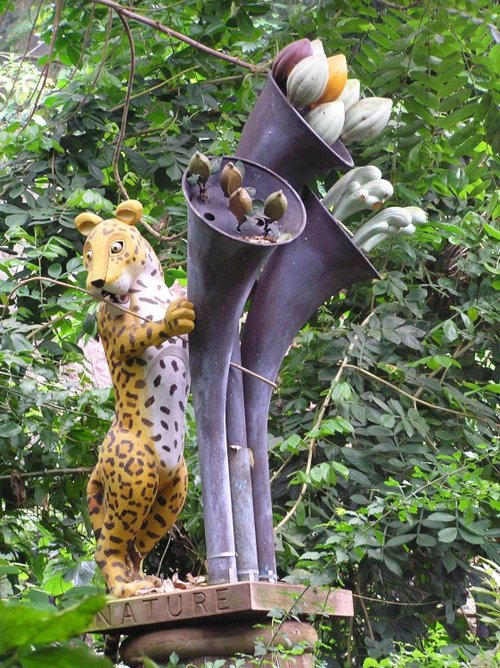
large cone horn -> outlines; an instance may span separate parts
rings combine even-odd
[[[261,93],[244,126],[236,154],[241,157],[253,160],[268,167],[277,173],[295,188],[299,189],[315,177],[333,168],[350,169],[354,164],[351,156],[339,139],[331,147],[316,134],[304,119],[289,102],[278,86],[270,72],[265,86]]]
[[[380,277],[375,269],[312,192],[306,187],[302,197],[307,211],[307,225],[305,231],[294,243],[280,249],[269,258],[257,283],[242,334],[241,351],[243,366],[270,380],[275,380],[283,359],[294,337],[322,303],[342,289],[357,281]],[[272,388],[251,376],[245,373],[243,378],[246,413],[247,443],[253,454],[252,482],[260,578],[276,580],[276,570],[267,443],[267,419]]]
[[[228,202],[219,185],[218,175],[211,175],[206,183],[204,196],[200,197],[200,189],[186,174],[183,179],[183,191],[188,204],[188,297],[194,303],[196,311],[196,328],[190,335],[190,360],[199,452],[209,581],[213,583],[236,581],[236,554],[228,461],[226,425],[226,400],[229,368],[234,344],[238,337],[238,325],[248,294],[263,263],[279,244],[257,239],[255,232],[245,231],[245,222],[240,233],[237,229],[237,220],[228,209]],[[305,211],[300,198],[288,184],[271,171],[244,159],[244,186],[254,188],[258,199],[263,200],[272,192],[282,189],[288,201],[288,209],[278,225],[284,245],[301,234],[305,224]],[[222,160],[221,170],[229,159]]]

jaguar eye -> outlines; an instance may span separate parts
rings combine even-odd
[[[93,256],[92,250],[88,250],[85,255],[86,259],[86,260],[89,264],[92,260]]]
[[[124,246],[124,242],[122,241],[116,241],[111,244],[110,249],[111,254],[115,255],[120,253],[123,250]]]

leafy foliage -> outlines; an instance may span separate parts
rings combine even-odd
[[[97,656],[85,644],[73,642],[71,646],[62,647],[53,645],[85,632],[97,611],[102,608],[105,602],[105,596],[88,597],[77,604],[59,611],[52,606],[40,606],[31,605],[27,602],[20,602],[13,599],[7,602],[0,601],[0,637],[0,665],[18,665],[24,668],[52,665],[61,668],[67,668],[78,662],[86,666],[98,668],[105,668],[111,665],[108,660]]]
[[[498,66],[500,55],[494,3],[440,0],[412,3],[359,0],[276,2],[185,0],[175,3],[134,2],[133,11],[260,68],[243,68],[205,53],[150,26],[128,19],[135,56],[122,21],[99,2],[33,3],[0,2],[0,31],[5,45],[0,64],[0,298],[4,309],[0,329],[0,495],[4,518],[0,538],[2,596],[43,588],[57,598],[73,585],[88,584],[93,575],[91,532],[83,510],[84,471],[91,467],[112,414],[113,400],[108,389],[95,389],[83,363],[82,342],[95,336],[95,305],[82,290],[85,277],[79,255],[81,243],[71,221],[81,209],[110,213],[123,192],[142,201],[153,232],[146,232],[164,262],[167,281],[185,280],[186,212],[178,181],[195,147],[213,156],[231,152],[264,80],[263,73],[280,47],[298,37],[321,37],[328,53],[345,52],[351,77],[358,78],[367,94],[392,97],[395,109],[389,129],[368,145],[353,145],[355,164],[377,164],[395,187],[394,204],[425,207],[431,221],[409,241],[398,237],[371,258],[383,277],[372,285],[357,285],[326,303],[298,337],[286,359],[272,407],[270,447],[280,572],[284,578],[351,588],[358,598],[352,645],[346,628],[322,629],[322,647],[331,665],[382,659],[402,643],[420,651],[427,629],[438,629],[430,645],[440,647],[445,633],[457,643],[469,641],[460,611],[471,577],[471,565],[479,554],[495,562],[499,504],[497,432],[498,394],[498,214]],[[203,568],[203,544],[193,416],[189,408],[188,449],[191,491],[179,530],[174,533],[163,565],[164,545],[151,560],[150,569],[193,571]],[[333,170],[316,186],[321,193],[339,176]],[[362,218],[348,224],[355,230]]]

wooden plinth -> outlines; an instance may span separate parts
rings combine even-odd
[[[244,655],[250,657],[240,668],[255,667],[255,660],[263,658],[256,649],[266,647],[263,664],[284,668],[314,668],[314,645],[317,639],[314,628],[301,620],[317,615],[331,617],[352,617],[354,613],[352,593],[345,590],[333,590],[322,587],[316,588],[284,583],[238,582],[179,590],[172,592],[112,600],[97,614],[89,631],[94,632],[123,634],[128,636],[122,644],[120,654],[122,661],[130,667],[141,667],[145,656],[165,665],[173,652],[191,665],[201,666],[218,659],[224,659],[229,668],[235,656]],[[302,648],[302,654],[287,655],[286,650]],[[283,619],[271,623],[269,617]]]
[[[128,637],[121,646],[120,658],[129,667],[141,666],[145,655],[160,665],[166,665],[171,654],[175,652],[182,662],[186,662],[190,665],[203,666],[208,662],[222,659],[226,661],[225,666],[229,666],[239,654],[249,657],[242,663],[242,667],[255,667],[256,658],[261,659],[265,647],[263,665],[279,666],[281,668],[312,668],[314,664],[314,647],[317,640],[317,633],[310,624],[293,621],[287,621],[277,624],[258,624],[252,627],[250,622],[231,622],[193,626],[182,626]],[[286,650],[293,650],[294,654],[286,654]]]
[[[232,620],[262,620],[269,616],[302,618],[312,615],[351,617],[354,615],[352,593],[345,590],[331,590],[323,587],[315,588],[284,583],[238,582],[202,587],[198,587],[161,594],[154,594],[111,601],[96,616],[88,632],[99,632],[118,631],[126,633],[147,629],[156,626],[168,627],[179,624],[220,621],[226,618]]]

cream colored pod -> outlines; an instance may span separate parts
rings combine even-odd
[[[392,102],[389,98],[373,97],[362,99],[352,105],[347,112],[345,121],[341,136],[343,142],[348,144],[354,141],[365,141],[373,138],[379,134],[385,127],[389,120],[392,107]]]
[[[338,99],[342,101],[346,112],[352,107],[352,105],[359,101],[360,97],[360,81],[357,79],[347,79],[346,83],[343,90]]]
[[[327,85],[329,73],[328,61],[324,55],[313,55],[305,58],[296,64],[289,75],[287,81],[287,97],[292,105],[298,109],[303,109],[321,97]]]
[[[305,116],[305,120],[314,131],[329,145],[333,144],[339,137],[343,127],[345,118],[344,106],[341,101],[337,100],[332,102],[321,104],[311,111]]]

